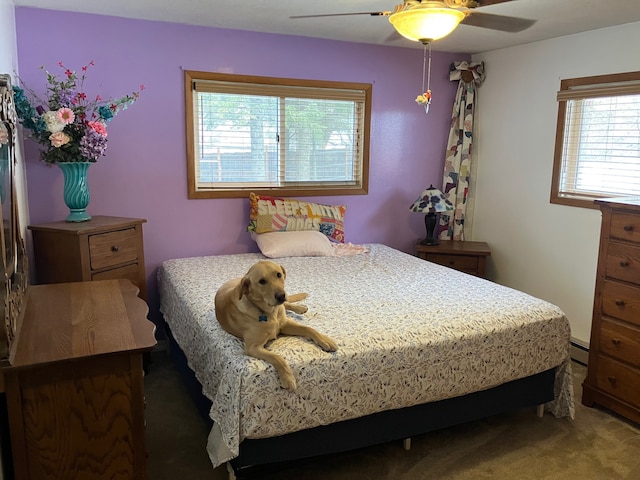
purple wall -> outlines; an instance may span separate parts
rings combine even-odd
[[[59,60],[75,71],[93,59],[96,65],[89,71],[85,91],[115,98],[146,85],[140,100],[110,123],[107,155],[89,168],[90,214],[147,218],[144,233],[151,317],[157,316],[156,269],[163,260],[170,258],[258,251],[245,230],[248,214],[248,199],[187,200],[183,69],[257,75],[373,83],[369,194],[363,196],[309,197],[310,201],[348,205],[345,219],[346,241],[356,243],[380,242],[407,252],[424,236],[423,216],[408,211],[412,202],[429,183],[441,187],[443,162],[456,84],[447,80],[450,62],[471,59],[468,55],[433,52],[431,85],[434,96],[429,115],[413,101],[422,89],[422,49],[396,48],[287,36],[25,8],[15,8],[20,76],[26,85],[39,93],[45,90],[45,78],[40,65],[57,74]],[[62,171],[40,163],[33,143],[25,141],[30,220],[34,224],[64,219],[68,212],[62,200]]]

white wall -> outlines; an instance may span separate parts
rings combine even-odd
[[[485,53],[472,56],[474,61],[485,61],[486,79],[480,88],[476,116],[477,132],[474,143],[474,159],[477,169],[473,223],[473,239],[488,242],[493,251],[487,273],[497,282],[521,290],[561,306],[572,326],[572,337],[584,343],[589,342],[601,215],[598,210],[553,205],[549,203],[557,113],[556,95],[561,79],[640,70],[640,23],[633,23]]]
[[[15,26],[14,7],[13,0],[0,0],[0,73],[7,73],[12,74],[14,70],[17,70],[17,50],[15,30]]]

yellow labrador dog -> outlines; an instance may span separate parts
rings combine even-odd
[[[307,297],[306,293],[287,296],[284,285],[286,276],[285,268],[271,261],[265,260],[258,262],[251,267],[244,277],[228,281],[219,288],[215,297],[215,308],[216,316],[223,329],[235,336],[244,340],[246,354],[269,362],[276,368],[283,388],[294,390],[296,386],[296,380],[289,366],[283,358],[265,348],[267,342],[276,338],[279,334],[301,336],[309,338],[326,351],[337,351],[337,345],[333,340],[308,326],[302,325],[286,315],[286,308],[300,314],[307,312],[307,306],[293,304]]]

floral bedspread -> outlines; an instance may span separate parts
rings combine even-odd
[[[384,411],[459,396],[556,367],[556,398],[545,407],[556,416],[574,416],[571,364],[569,360],[570,326],[563,312],[556,306],[518,291],[420,259],[379,244],[371,244],[367,253],[341,257],[290,257],[278,259],[287,271],[286,286],[288,293],[309,292],[307,314],[291,316],[330,336],[338,343],[338,352],[326,353],[307,339],[281,336],[267,347],[282,355],[293,369],[299,387],[293,392],[281,388],[276,371],[269,363],[244,355],[242,341],[223,331],[215,319],[214,298],[217,288],[229,279],[243,276],[251,265],[264,257],[258,253],[165,260],[158,272],[161,312],[202,385],[204,393],[213,403],[209,414],[214,422],[207,448],[214,467],[236,457],[242,439],[270,437]]]

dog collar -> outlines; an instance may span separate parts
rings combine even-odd
[[[261,313],[258,318],[259,323],[260,322],[264,322],[268,321],[268,318],[266,314],[262,313]]]

